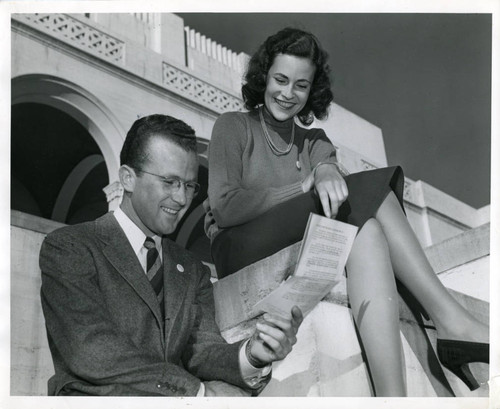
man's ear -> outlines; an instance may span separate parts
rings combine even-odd
[[[120,181],[126,192],[133,192],[135,187],[135,184],[137,176],[134,170],[134,169],[127,165],[122,165],[119,169],[119,177]]]

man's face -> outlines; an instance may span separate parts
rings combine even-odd
[[[140,172],[135,172],[135,181],[133,190],[130,197],[131,208],[129,208],[129,216],[141,229],[148,236],[153,234],[160,235],[171,234],[189,207],[193,198],[186,194],[186,190],[183,185],[176,191],[166,184],[160,177]],[[198,162],[195,152],[188,152],[171,142],[160,137],[151,137],[148,146],[149,158],[142,166],[142,170],[171,179],[178,179],[183,182],[196,181],[198,172]]]

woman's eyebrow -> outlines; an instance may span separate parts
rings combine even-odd
[[[277,72],[272,75],[276,76],[280,76],[283,77],[287,79],[289,78],[288,76],[282,73],[278,72]],[[312,82],[305,78],[300,78],[302,79],[298,79],[297,82],[301,82],[301,81],[309,83],[313,83]]]

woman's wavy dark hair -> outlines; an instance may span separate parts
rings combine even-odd
[[[314,120],[313,115],[319,119],[326,118],[328,111],[328,107],[333,98],[329,76],[330,69],[327,63],[328,55],[321,47],[319,42],[313,34],[296,28],[288,27],[267,38],[254,55],[250,59],[245,77],[245,82],[241,89],[246,109],[251,110],[256,109],[258,105],[264,103],[264,95],[266,87],[266,78],[277,54],[284,54],[311,59],[316,68],[314,77],[307,103],[298,115],[299,119],[303,124],[308,125]]]

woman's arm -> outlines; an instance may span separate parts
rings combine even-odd
[[[313,169],[312,173],[303,181],[302,186],[304,191],[308,191],[314,188],[320,199],[325,216],[334,218],[337,214],[339,206],[347,199],[348,193],[347,186],[343,178],[343,174],[340,167],[337,162],[336,151],[333,145],[326,135],[323,130],[320,130],[315,137],[310,146],[310,156]]]
[[[251,220],[278,204],[303,193],[301,181],[280,187],[269,187],[263,186],[259,189],[252,189],[244,188],[242,183],[243,167],[243,155],[249,141],[248,131],[243,115],[236,113],[229,113],[221,116],[216,122],[213,129],[209,150],[209,195],[210,205],[219,227],[224,228],[244,223]]]

